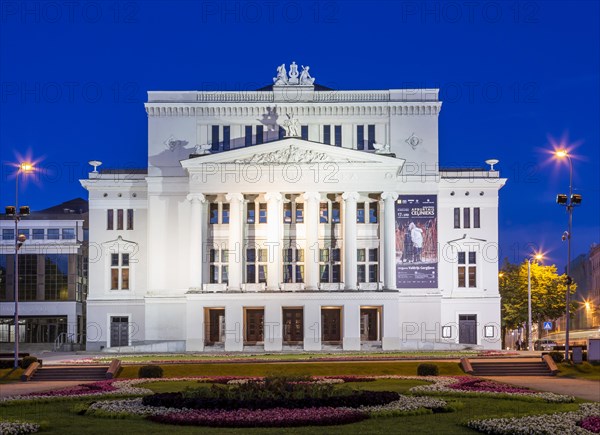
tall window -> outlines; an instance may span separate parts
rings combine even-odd
[[[283,219],[284,223],[289,224],[295,223],[298,224],[304,223],[304,203],[296,202],[292,197],[292,201],[284,202],[283,207]]]
[[[228,284],[228,263],[229,259],[228,250],[224,249],[211,249],[210,252],[209,263],[210,275],[209,277],[210,283],[223,283]]]
[[[218,151],[219,149],[219,141],[220,143],[219,133],[220,127],[217,125],[213,125],[211,131],[212,132],[211,139],[211,151]]]
[[[258,144],[262,144],[264,141],[264,137],[263,139],[264,133],[264,128],[262,125],[258,125],[257,127],[256,125],[256,139],[255,143]]]
[[[327,144],[331,144],[331,126],[329,125],[324,125],[323,128],[323,143]]]
[[[306,140],[310,139],[309,138],[309,132],[308,125],[302,125],[301,128],[301,139]]]
[[[38,275],[37,269],[38,263],[38,255],[32,254],[19,254],[19,299],[22,301],[33,301],[37,299]]]
[[[300,283],[304,282],[304,250],[297,248],[287,248],[283,250],[283,265],[284,283]]]
[[[2,232],[2,240],[6,240],[13,241],[15,240],[15,236],[14,229],[10,228],[8,229],[3,229]]]
[[[476,228],[480,228],[480,209],[479,207],[475,207],[473,210],[473,227]]]
[[[63,228],[62,231],[62,239],[67,240],[71,240],[75,239],[75,229],[73,228]]]
[[[259,223],[267,223],[267,204],[265,203],[260,203],[258,204],[259,214],[258,212],[259,218]]]
[[[460,208],[454,208],[454,228],[460,228]]]
[[[463,288],[467,287],[471,288],[476,287],[476,252],[458,252],[458,286]]]
[[[127,209],[127,230],[133,230],[134,228],[134,210],[132,209]]]
[[[7,255],[0,254],[0,300],[7,300]]]
[[[224,224],[229,224],[230,208],[230,204],[228,203],[223,203],[222,206],[222,210],[221,223]]]
[[[49,228],[47,231],[47,239],[52,240],[59,240],[60,236],[59,229],[57,228]]]
[[[357,223],[365,223],[365,203],[363,202],[357,204]]]
[[[372,202],[366,204],[368,211],[368,215],[369,217],[368,222],[372,224],[376,224],[378,221],[378,203],[376,202]]]
[[[124,226],[124,214],[123,209],[118,209],[117,212],[117,230],[123,230]]]
[[[210,203],[209,206],[209,223],[212,224],[217,224],[219,223],[218,219],[219,215],[219,210],[218,212],[219,204],[217,203]]]
[[[342,146],[342,126],[340,125],[336,125],[334,128],[334,144],[337,146]]]
[[[245,126],[245,147],[252,146],[253,140],[252,135],[253,137],[252,126]]]
[[[107,230],[113,230],[114,228],[114,210],[112,209],[108,209],[107,212]]]
[[[111,256],[111,290],[129,290],[129,254],[125,253],[112,253]]]
[[[357,281],[360,283],[375,283],[379,281],[378,272],[378,248],[368,249],[362,248],[357,250]]]
[[[464,208],[463,211],[463,228],[470,228],[470,208]]]
[[[259,249],[251,248],[246,250],[246,283],[267,283],[267,277],[268,249]]]
[[[325,248],[320,250],[319,266],[320,268],[320,282],[329,283],[337,283],[341,282],[341,254],[339,248]]]
[[[223,150],[229,150],[230,148],[230,126],[223,126]]]
[[[331,206],[332,208],[332,223],[340,223],[341,221],[341,212],[340,207],[341,207],[340,203],[336,201],[337,202],[332,202]]]
[[[368,125],[367,131],[368,139],[368,149],[370,150],[374,150],[375,136],[375,125]]]
[[[35,240],[43,240],[45,234],[44,229],[33,229],[32,232],[32,239]]]
[[[285,130],[284,128],[280,126],[278,130],[278,139],[280,140],[285,138]]]
[[[322,202],[321,204],[320,202],[319,221],[321,223],[329,223],[329,216],[328,203],[326,202]]]
[[[45,300],[68,300],[68,255],[64,254],[47,254],[45,257],[45,263],[44,267],[45,271]]]
[[[364,126],[362,125],[358,125],[357,128],[357,149],[360,150],[364,150]]]

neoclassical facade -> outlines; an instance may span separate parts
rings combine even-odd
[[[301,73],[295,63],[278,67],[272,85],[256,91],[210,92],[149,92],[146,107],[148,118],[148,168],[143,170],[95,170],[81,183],[89,192],[90,218],[90,276],[87,337],[87,350],[119,348],[132,351],[355,350],[441,349],[469,347],[500,349],[500,299],[498,291],[498,192],[505,182],[494,167],[475,169],[454,168],[440,169],[438,161],[438,118],[442,104],[435,89],[359,91],[335,91],[315,84],[306,67]]]

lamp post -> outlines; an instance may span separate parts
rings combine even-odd
[[[25,235],[19,235],[18,230],[18,226],[20,219],[24,216],[29,215],[30,210],[28,206],[23,206],[19,207],[18,202],[18,186],[19,176],[22,172],[27,173],[33,170],[33,165],[29,163],[20,163],[17,170],[15,185],[15,206],[10,206],[6,207],[6,214],[14,217],[15,226],[14,233],[15,240],[14,253],[14,273],[13,277],[14,297],[14,326],[15,330],[14,335],[14,368],[18,369],[19,345],[19,314],[18,310],[19,294],[19,285],[18,252],[23,243],[26,241]]]
[[[577,205],[581,204],[582,197],[578,194],[573,194],[573,165],[571,157],[566,150],[559,150],[554,153],[558,158],[566,158],[569,163],[569,196],[562,194],[558,194],[556,200],[558,204],[566,207],[568,215],[568,230],[563,235],[562,239],[567,241],[568,248],[566,290],[566,311],[565,344],[565,360],[569,361],[569,347],[570,315],[570,286],[572,282],[572,279],[570,275],[571,259],[572,220],[573,208]]]
[[[529,351],[533,350],[532,341],[532,306],[531,283],[531,264],[532,260],[540,261],[543,257],[541,254],[535,254],[534,256],[527,259],[528,269],[528,323],[527,327],[528,341],[528,349]]]

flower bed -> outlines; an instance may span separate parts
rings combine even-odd
[[[577,423],[577,425],[584,429],[585,429],[593,433],[600,433],[600,415],[593,415],[585,418]]]
[[[560,413],[521,417],[479,420],[469,421],[466,426],[487,434],[506,435],[553,435],[557,433],[576,434],[589,434],[594,432],[581,426],[581,423],[585,421],[592,421],[591,418],[600,416],[600,403],[585,403],[580,405],[580,410],[573,412]]]
[[[0,421],[0,434],[5,435],[23,435],[38,432],[40,428],[39,424],[26,422],[16,421]]]
[[[219,410],[194,410],[147,417],[152,421],[169,424],[220,427],[236,427],[240,428],[255,427],[286,427],[336,425],[354,423],[368,418],[368,413],[352,409],[320,407],[299,409],[277,408],[258,410],[241,409],[233,411]]]

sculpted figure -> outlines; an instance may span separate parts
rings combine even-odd
[[[273,78],[273,81],[275,85],[284,85],[288,84],[288,79],[285,64],[283,64],[277,67],[277,76]]]
[[[300,75],[300,84],[303,85],[313,85],[315,80],[315,79],[310,76],[309,71],[310,67],[308,66],[302,66],[303,69]]]
[[[286,133],[286,137],[296,137],[300,136],[300,127],[298,119],[293,117],[293,115],[287,114],[286,115],[287,119],[283,122],[283,128],[285,129]]]

